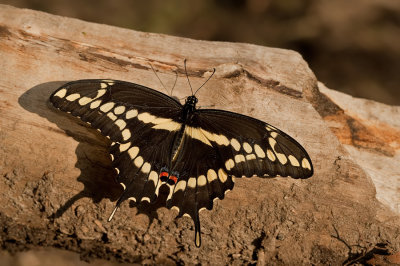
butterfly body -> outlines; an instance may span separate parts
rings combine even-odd
[[[153,202],[157,199],[161,185],[170,187],[165,207],[178,209],[178,216],[189,215],[195,222],[195,245],[201,246],[199,211],[206,209],[212,210],[214,199],[223,199],[226,192],[233,189],[235,177],[249,176],[272,177],[277,175],[298,178],[309,178],[313,173],[311,161],[306,151],[297,141],[278,129],[264,122],[244,115],[221,110],[195,108],[198,101],[195,95],[188,96],[184,104],[162,93],[137,84],[114,80],[81,80],[65,84],[51,95],[50,100],[56,108],[78,117],[100,131],[111,140],[110,154],[117,173],[117,180],[124,189],[110,220],[118,207],[125,200]]]

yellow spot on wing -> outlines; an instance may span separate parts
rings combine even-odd
[[[141,170],[143,173],[149,173],[151,168],[151,167],[150,163],[146,162],[145,162],[142,167]]]
[[[135,109],[131,110],[130,109],[127,113],[126,111],[126,119],[130,119],[136,117],[138,115],[138,111]]]
[[[267,149],[267,156],[270,161],[275,161],[276,159],[276,158],[273,152],[271,151],[273,150]]]
[[[209,169],[207,173],[207,178],[209,183],[210,183],[215,180],[217,179],[217,175],[215,171],[213,169]]]
[[[138,117],[139,120],[145,123],[149,123],[153,121],[156,117],[146,112],[139,114]]]
[[[290,155],[289,154],[288,158],[291,164],[291,165],[299,167],[297,166],[300,166],[299,162],[294,156]]]
[[[126,109],[125,106],[117,106],[119,107],[115,107],[114,112],[116,115],[122,114],[125,110]]]
[[[224,183],[227,181],[228,174],[227,176],[227,174],[222,168],[218,170],[218,176],[221,182]]]
[[[205,186],[207,183],[206,177],[204,175],[200,175],[198,178],[197,183],[198,186]]]
[[[108,102],[104,104],[100,107],[101,112],[102,111],[103,112],[107,112],[111,110],[115,104],[116,103],[110,102]]]
[[[142,166],[144,161],[142,157],[140,156],[138,156],[134,161],[135,166],[138,168]]]
[[[137,157],[135,156],[137,156],[139,152],[139,148],[136,146],[133,147],[128,150],[128,154],[132,160],[133,159]]]
[[[94,109],[100,106],[101,102],[101,100],[97,100],[95,101],[90,104],[90,108],[93,109]]]
[[[231,146],[237,151],[239,151],[241,146],[238,140],[234,138],[232,138],[230,142]]]
[[[110,113],[107,113],[107,115],[111,120],[115,121],[117,118],[112,112],[108,112]]]
[[[247,155],[246,156],[246,160],[252,160],[256,159],[256,155],[254,154],[249,154]]]
[[[124,140],[127,140],[131,137],[131,133],[129,129],[124,129],[122,132],[122,136]]]
[[[60,98],[61,98],[65,97],[67,90],[64,88],[60,90],[53,96],[56,96]]]
[[[231,159],[229,159],[225,162],[225,166],[228,171],[232,169],[235,165],[234,161]]]
[[[118,126],[120,130],[124,129],[126,126],[126,122],[121,119],[119,119],[114,122],[114,123]]]
[[[235,156],[234,159],[236,163],[245,162],[245,158],[244,155],[240,154],[239,154]]]
[[[74,101],[79,98],[80,98],[80,94],[76,93],[72,94],[66,97],[66,100],[70,101]]]
[[[174,193],[180,190],[184,191],[186,187],[186,183],[188,183],[184,180],[182,180],[178,182],[175,188],[175,189]]]
[[[188,181],[188,187],[193,188],[197,187],[196,186],[196,178],[194,177],[190,177]]]
[[[158,181],[158,176],[157,172],[153,171],[151,171],[149,175],[149,181],[151,181],[155,184],[153,185],[156,185]]]
[[[129,142],[124,144],[120,144],[120,147],[119,145],[120,152],[126,151],[130,146],[132,144]]]
[[[261,158],[265,158],[265,153],[258,144],[255,144],[254,147],[255,152],[257,156]]]
[[[244,141],[243,146],[244,150],[248,153],[251,153],[252,152],[252,148],[249,143],[245,142]]]
[[[93,100],[92,98],[85,97],[81,97],[83,98],[79,99],[78,103],[82,106],[86,105],[87,104]]]
[[[94,99],[100,98],[101,97],[106,93],[106,89],[101,89],[97,91],[97,94],[95,98]]]
[[[278,159],[283,165],[287,163],[287,161],[288,161],[286,156],[284,154],[280,153],[276,153],[276,155],[278,158]]]
[[[303,158],[302,163],[302,167],[307,169],[311,170],[311,165],[309,161],[307,160],[309,159]]]

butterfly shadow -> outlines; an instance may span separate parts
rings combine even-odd
[[[122,187],[115,181],[116,173],[112,168],[108,150],[110,141],[85,123],[69,114],[60,111],[53,107],[49,100],[50,95],[58,88],[67,82],[63,81],[55,81],[40,84],[28,90],[19,97],[18,102],[25,110],[45,118],[52,123],[56,124],[61,131],[56,131],[57,133],[66,134],[71,137],[79,143],[75,151],[77,161],[75,165],[80,171],[77,181],[83,183],[84,187],[82,191],[79,192],[70,198],[57,210],[47,218],[53,220],[62,216],[74,203],[83,198],[91,198],[94,203],[98,203],[104,199],[109,199],[116,202],[122,193]],[[165,202],[168,192],[164,189],[160,187],[160,194],[157,200],[151,204],[144,202],[140,204],[130,203],[130,207],[137,207],[137,214],[143,214],[147,215],[151,224],[154,219],[158,219],[157,209],[165,206]],[[54,131],[54,129],[49,127],[49,130]],[[105,220],[109,214],[105,214]]]

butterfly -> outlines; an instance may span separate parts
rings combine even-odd
[[[184,104],[165,94],[141,85],[124,81],[103,79],[90,79],[70,82],[57,89],[50,97],[50,101],[56,108],[79,118],[98,130],[112,141],[110,148],[110,156],[117,175],[116,180],[124,189],[108,221],[110,221],[123,201],[130,200],[138,203],[147,201],[152,204],[158,198],[161,185],[170,187],[165,207],[177,209],[179,217],[187,215],[193,219],[195,227],[195,245],[200,248],[201,240],[199,212],[204,209],[212,210],[214,199],[223,199],[226,192],[233,189],[235,178],[245,176],[273,177],[278,175],[283,177],[290,176],[294,178],[307,178],[313,175],[313,168],[311,160],[304,148],[290,136],[273,126],[254,118],[233,112],[214,109],[196,109],[198,100],[194,93],[187,97]]]

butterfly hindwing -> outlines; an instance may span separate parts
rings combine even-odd
[[[170,187],[170,193],[167,200],[167,208],[175,207],[179,212],[178,216],[188,215],[195,221],[195,242],[198,247],[200,244],[200,227],[199,212],[203,209],[211,210],[213,207],[213,201],[218,198],[223,199],[226,192],[232,190],[234,185],[234,181],[232,175],[227,174],[224,168],[223,160],[218,156],[217,151],[212,145],[207,145],[194,136],[201,133],[190,127],[186,127],[185,132],[180,149],[176,157],[173,170],[180,174],[178,181],[175,185]]]

